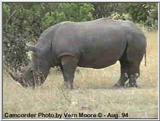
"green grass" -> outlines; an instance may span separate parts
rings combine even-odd
[[[129,117],[127,118],[158,118],[158,57],[157,32],[146,33],[148,43],[147,52],[147,67],[144,66],[144,60],[142,61],[141,66],[141,76],[138,80],[138,83],[141,88],[113,89],[112,86],[116,83],[119,78],[120,74],[120,66],[118,62],[116,64],[104,69],[91,69],[79,68],[80,72],[75,75],[74,85],[75,89],[73,90],[64,89],[63,84],[63,79],[61,73],[57,73],[53,68],[43,86],[39,87],[34,90],[30,89],[25,89],[18,85],[10,78],[8,74],[4,72],[3,76],[3,113],[7,112],[10,113],[36,113],[40,112],[49,113],[66,113],[64,112],[73,113],[77,113],[81,112],[88,113],[98,113],[100,112],[104,114],[112,113],[116,113],[120,114],[124,112],[124,113],[128,113]]]

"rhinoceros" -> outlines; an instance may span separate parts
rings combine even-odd
[[[96,20],[81,22],[75,22],[67,21],[59,23],[50,27],[43,32],[40,36],[36,45],[34,46],[28,46],[28,48],[32,53],[32,60],[26,71],[19,75],[11,73],[10,74],[14,80],[18,81],[23,87],[35,87],[44,83],[51,67],[59,66],[62,72],[64,80],[64,84],[69,88],[73,89],[73,83],[75,71],[77,67],[91,68],[98,69],[104,68],[114,64],[118,61],[120,62],[120,66],[121,72],[120,78],[114,86],[117,87],[124,87],[127,85],[130,87],[136,87],[138,86],[136,82],[137,79],[140,75],[140,65],[142,60],[146,53],[146,45],[147,47],[146,39],[144,34],[134,23],[130,21],[114,20],[106,18],[101,18]]]

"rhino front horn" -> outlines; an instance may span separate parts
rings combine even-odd
[[[13,72],[8,72],[11,77],[16,81],[18,81],[18,77],[16,76],[14,76],[16,75],[11,73]]]
[[[28,45],[27,46],[27,50],[29,51],[36,52],[36,47]]]

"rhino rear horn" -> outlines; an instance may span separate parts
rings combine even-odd
[[[29,51],[36,52],[37,48],[36,50],[36,47],[28,45],[27,46],[27,50]]]

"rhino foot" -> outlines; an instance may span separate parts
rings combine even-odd
[[[119,83],[115,83],[117,84],[114,84],[113,88],[123,88],[125,86]]]
[[[131,83],[129,82],[125,84],[126,89],[127,88],[130,87],[134,87],[138,88],[140,87],[136,84],[138,83]]]
[[[73,83],[65,81],[64,84],[65,88],[69,89],[73,89]]]

